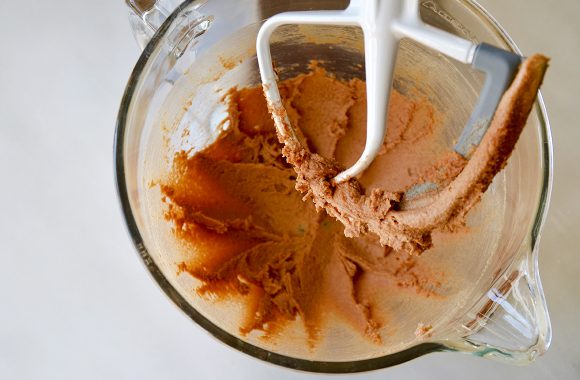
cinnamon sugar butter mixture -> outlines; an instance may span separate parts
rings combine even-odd
[[[239,296],[245,307],[245,316],[239,328],[242,335],[260,329],[268,336],[274,336],[290,321],[300,318],[313,345],[323,333],[328,314],[332,314],[375,342],[380,343],[381,316],[376,315],[374,293],[368,288],[378,283],[367,279],[379,277],[386,284],[427,297],[437,296],[444,279],[431,273],[418,256],[410,255],[400,243],[395,249],[380,243],[377,234],[352,233],[352,225],[345,225],[303,196],[296,188],[312,196],[311,185],[305,184],[304,166],[294,169],[286,157],[295,165],[317,166],[334,173],[341,167],[353,164],[363,150],[366,125],[365,83],[357,79],[346,82],[335,79],[317,67],[312,72],[280,83],[280,89],[289,118],[300,139],[300,149],[293,152],[279,142],[261,87],[230,90],[227,98],[229,111],[224,130],[213,144],[194,154],[183,151],[174,154],[171,174],[160,185],[166,207],[165,217],[173,223],[175,236],[193,252],[178,268],[202,281],[198,294],[222,299]],[[406,96],[395,90],[391,96],[388,120],[388,130],[382,153],[351,188],[365,197],[362,209],[387,212],[400,200],[400,194],[415,184],[430,181],[444,187],[463,170],[466,161],[457,155],[446,153],[442,137],[442,123],[433,105],[419,96]],[[329,176],[325,176],[323,186],[332,186]],[[314,161],[311,157],[326,157]],[[385,199],[390,202],[376,203]]]

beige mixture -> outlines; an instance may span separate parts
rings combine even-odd
[[[438,290],[445,281],[441,274],[431,273],[418,256],[408,255],[428,249],[433,229],[448,229],[450,223],[457,223],[480,197],[493,177],[504,165],[524,124],[536,92],[526,77],[519,76],[502,102],[491,127],[492,138],[487,137],[469,162],[445,149],[442,137],[443,124],[433,105],[419,96],[406,96],[396,91],[392,93],[388,118],[388,132],[382,153],[359,180],[335,186],[330,179],[344,167],[353,163],[363,149],[366,124],[365,83],[359,80],[345,82],[334,79],[317,67],[312,72],[280,83],[280,90],[291,122],[300,139],[280,142],[260,88],[231,89],[226,99],[229,105],[228,127],[212,145],[197,153],[177,152],[171,173],[160,185],[167,208],[165,217],[173,223],[175,234],[185,247],[195,251],[195,258],[181,263],[178,268],[201,280],[200,295],[221,298],[239,297],[245,305],[245,318],[239,329],[243,334],[259,329],[272,337],[290,321],[300,317],[313,347],[323,333],[329,314],[337,316],[375,342],[381,343],[379,330],[386,320],[374,311],[376,288],[388,284],[401,291],[413,291],[425,297],[440,297]],[[436,182],[444,191],[433,196],[432,214],[424,215],[423,210],[398,211],[404,190],[427,180]],[[500,153],[490,164],[489,155]],[[543,63],[529,59],[529,66]],[[459,195],[458,202],[448,199]]]

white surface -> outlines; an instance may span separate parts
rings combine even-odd
[[[328,379],[324,376],[303,374],[269,365],[229,349],[209,336],[178,310],[149,278],[128,237],[115,192],[112,153],[114,123],[123,88],[139,53],[129,29],[122,0],[92,1],[70,0],[36,1],[0,1],[0,7],[0,208],[0,379],[156,379],[160,378],[225,379]],[[556,156],[554,195],[541,246],[541,271],[554,329],[553,345],[547,354],[528,367],[517,367],[459,354],[433,354],[390,369],[348,377],[359,379],[403,378],[408,379],[441,378],[580,379],[580,332],[577,325],[580,315],[580,260],[576,240],[580,223],[580,130],[576,113],[580,108],[580,2],[573,0],[547,1],[535,0],[484,0],[526,54],[539,50],[554,58],[543,91],[552,123]]]

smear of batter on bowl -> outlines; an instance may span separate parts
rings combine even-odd
[[[221,299],[239,296],[245,307],[245,316],[239,330],[244,334],[258,329],[267,336],[276,336],[290,321],[300,318],[308,334],[310,343],[313,347],[323,334],[329,315],[336,316],[373,341],[381,343],[381,328],[387,319],[376,312],[376,278],[395,289],[416,293],[424,297],[442,297],[440,290],[445,280],[441,273],[433,273],[421,259],[379,244],[378,238],[372,235],[347,238],[342,224],[322,210],[318,212],[313,203],[296,190],[296,172],[284,157],[261,87],[231,89],[226,99],[229,106],[226,128],[215,142],[203,150],[195,153],[182,151],[175,154],[170,175],[160,184],[166,208],[165,217],[173,224],[175,236],[195,253],[192,258],[179,264],[179,269],[203,281],[198,294]],[[366,122],[365,83],[360,80],[342,81],[331,77],[322,68],[314,68],[312,72],[280,83],[281,94],[293,125],[298,128],[302,143],[312,151],[346,165],[355,161],[363,147]],[[464,167],[460,159],[451,170],[440,171],[437,162],[449,161],[442,132],[442,117],[428,100],[418,95],[405,95],[395,90],[390,101],[388,134],[381,155],[359,180],[369,192],[380,194],[397,194],[427,179],[444,185]]]

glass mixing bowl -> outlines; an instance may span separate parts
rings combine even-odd
[[[128,1],[131,9],[130,19],[138,41],[145,48],[128,82],[119,113],[115,141],[115,155],[118,192],[131,236],[146,266],[168,296],[193,320],[224,343],[255,357],[287,367],[318,372],[357,372],[391,366],[434,351],[458,351],[515,362],[529,362],[547,349],[551,338],[551,330],[537,267],[538,242],[550,195],[552,166],[550,131],[541,94],[507,167],[497,176],[478,207],[468,216],[471,232],[469,241],[446,242],[425,253],[422,258],[430,267],[447,273],[445,299],[431,299],[404,292],[389,294],[380,307],[396,311],[389,323],[399,328],[386,334],[382,345],[378,345],[338,327],[332,329],[315,351],[310,349],[298,322],[284,331],[283,338],[274,342],[262,339],[259,334],[239,335],[240,306],[236,301],[215,302],[199,296],[195,291],[200,282],[185,273],[177,274],[177,265],[187,254],[172,233],[171,226],[163,217],[164,208],[158,187],[150,185],[168,174],[173,153],[180,150],[200,150],[216,139],[226,108],[221,100],[228,88],[260,84],[255,52],[255,38],[263,20],[277,13],[290,10],[341,9],[346,7],[347,1],[320,0],[281,2],[250,0],[210,0],[206,1],[187,1],[177,7],[176,1]],[[450,146],[468,119],[483,81],[482,75],[465,66],[410,41],[403,40],[397,58],[395,85],[401,90],[411,89],[425,95],[445,117],[446,137]],[[281,71],[281,79],[305,72],[311,59],[323,60],[326,69],[342,79],[364,78],[363,36],[358,29],[324,26],[287,26],[278,30],[272,40],[272,55]],[[486,42],[517,52],[516,46],[499,25],[475,1],[463,0],[420,1],[421,16],[425,22],[476,42]],[[417,337],[414,333],[418,323],[429,323],[433,330],[429,336]]]

